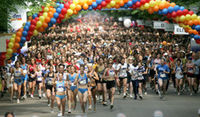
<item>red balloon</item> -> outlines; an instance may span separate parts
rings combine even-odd
[[[188,9],[184,9],[183,11],[184,15],[188,14],[189,10],[188,12]]]
[[[101,4],[102,6],[103,7],[104,7],[108,4],[104,1],[103,0]]]
[[[73,32],[73,28],[71,28],[70,31]]]
[[[29,29],[29,31],[32,31],[30,32],[34,31],[35,27],[35,25],[31,25]]]
[[[43,15],[43,13],[41,11],[38,15],[38,17]]]
[[[30,37],[26,37],[26,41],[30,41],[31,38]]]
[[[21,53],[21,49],[19,49],[18,48],[17,53]]]
[[[67,9],[65,8],[64,8],[61,10],[61,14],[65,15],[67,13]]]
[[[195,13],[192,11],[187,12],[191,15],[193,15]]]
[[[57,21],[57,23],[61,23],[61,19],[58,18]]]
[[[167,18],[171,18],[172,17],[170,13],[168,13],[167,16]]]
[[[59,17],[61,20],[65,18],[64,15],[60,14]]]
[[[11,40],[6,39],[6,43],[7,45],[10,41]]]
[[[97,9],[101,10],[103,8],[101,7],[103,6],[99,5],[98,4]]]
[[[177,13],[178,16],[181,16],[183,14],[181,10],[178,10]]]
[[[198,39],[196,40],[195,40],[197,44],[200,44],[200,40]]]
[[[69,3],[65,3],[64,6],[66,9],[69,9],[70,6]]]
[[[107,2],[105,3],[110,3],[112,1],[110,0],[104,0]]]
[[[0,61],[5,59],[6,57],[6,55],[5,54],[1,54],[0,59]]]
[[[140,7],[141,5],[141,3],[140,2],[136,2],[135,6],[136,4],[136,7]]]
[[[28,31],[28,37],[30,37],[34,34],[33,33],[32,31]]]
[[[33,20],[36,20],[36,22],[39,21],[39,17],[37,17]]]
[[[174,10],[171,15],[172,17],[176,17],[177,15],[177,14]]]
[[[31,22],[32,25],[36,25],[37,22],[34,18]]]
[[[146,2],[146,0],[141,0],[140,2],[141,4],[145,4]]]

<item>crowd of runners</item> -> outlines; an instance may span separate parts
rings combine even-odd
[[[86,112],[86,104],[88,101],[88,110],[96,110],[97,99],[105,106],[109,105],[112,110],[114,107],[114,98],[118,93],[123,98],[138,99],[142,100],[147,94],[149,90],[153,90],[161,99],[165,98],[166,93],[171,82],[178,95],[184,94],[192,96],[198,92],[200,76],[199,74],[200,60],[200,52],[192,52],[190,49],[190,40],[188,36],[178,36],[162,30],[155,30],[149,27],[136,27],[125,28],[121,22],[117,22],[112,18],[105,17],[98,15],[92,14],[85,17],[64,23],[48,30],[44,33],[40,34],[32,39],[27,52],[18,55],[18,59],[14,63],[8,60],[6,66],[0,68],[0,75],[2,88],[1,93],[1,97],[3,97],[5,93],[4,89],[8,89],[10,101],[14,103],[13,98],[17,99],[17,103],[20,103],[20,99],[35,98],[47,98],[48,104],[51,108],[51,112],[54,112],[54,103],[57,103],[59,111],[58,116],[64,116],[65,106],[67,103],[68,113],[70,113],[76,109],[77,99],[79,100],[83,114]]]

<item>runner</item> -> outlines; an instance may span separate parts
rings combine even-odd
[[[53,110],[54,106],[55,94],[55,87],[54,89],[53,84],[55,81],[55,75],[53,71],[53,66],[50,66],[49,71],[45,76],[46,82],[47,96],[48,102],[48,106],[51,106],[51,113],[55,112]]]
[[[176,86],[178,95],[179,95],[182,93],[180,92],[182,87],[183,81],[183,68],[181,62],[181,60],[179,59],[177,60],[176,61],[176,66],[174,71],[175,71],[176,82]]]
[[[13,71],[14,73],[13,72],[14,76],[14,81],[13,88],[14,86],[14,91],[17,92],[18,96],[17,97],[17,103],[20,103],[21,91],[22,81],[21,77],[26,75],[23,73],[23,69],[20,68],[20,63],[18,61],[15,63],[15,67]]]
[[[194,95],[192,94],[194,86],[195,75],[194,74],[195,70],[195,66],[193,62],[192,64],[192,58],[190,57],[189,56],[188,61],[186,64],[187,72],[187,79],[189,84],[190,92],[190,96]]]
[[[23,70],[23,74],[24,72],[25,76],[22,76],[23,87],[24,89],[23,88],[24,93],[23,91],[24,96],[22,98],[26,99],[28,97],[26,96],[27,90],[26,91],[27,87],[28,75],[28,64],[26,64],[26,60],[25,57],[22,57],[22,62],[21,67]]]
[[[59,111],[58,116],[61,117],[59,116],[64,116],[65,110],[66,96],[66,92],[67,82],[65,81],[63,81],[63,75],[62,73],[58,73],[57,76],[58,80],[54,82],[54,86],[56,89],[56,97],[58,109]]]
[[[114,101],[115,87],[115,79],[116,75],[115,77],[115,72],[112,66],[113,66],[113,62],[114,61],[110,60],[108,61],[108,65],[104,72],[104,76],[102,76],[106,79],[107,83],[107,88],[109,92],[110,104],[110,109],[113,109],[114,105]],[[105,94],[104,94],[104,95],[108,96]],[[106,99],[105,101],[107,101]]]
[[[119,74],[118,75],[121,83],[120,84],[120,90],[123,84],[123,98],[126,98],[127,94],[126,92],[127,90],[127,72],[128,68],[127,70],[128,66],[126,62],[125,64],[125,59],[123,58],[122,57],[119,71]]]
[[[69,73],[67,78],[68,84],[68,113],[71,113],[71,109],[72,107],[75,111],[76,107],[76,102],[77,102],[76,98],[77,92],[78,92],[77,87],[74,83],[75,83],[75,78],[77,77],[76,68],[73,66],[69,66]]]
[[[93,68],[92,64],[89,64],[88,67],[89,82],[88,93],[89,105],[88,109],[91,110],[92,110],[92,99],[93,97],[94,108],[93,108],[95,112],[96,110],[96,86],[97,84],[96,83],[99,79],[98,75]]]
[[[31,59],[31,64],[29,66],[29,73],[28,71],[29,75],[29,96],[32,98],[34,98],[35,87],[36,83],[36,73],[35,75],[36,70],[36,66],[34,58]]]
[[[6,72],[4,67],[0,67],[0,73],[1,87],[1,92],[0,90],[1,94],[1,99],[4,95],[4,91],[5,85],[5,78]]]
[[[42,71],[41,71],[39,66],[37,66],[37,69],[35,73],[36,74],[37,82],[36,82],[38,86],[38,90],[39,98],[40,100],[42,96],[42,92],[43,82],[42,84],[43,80]]]
[[[159,90],[158,91],[160,98],[161,99],[163,99],[166,91],[167,82],[169,78],[168,75],[170,71],[169,67],[165,64],[165,60],[163,59],[161,59],[161,64],[158,65],[156,69],[158,69],[156,71],[156,75],[158,78],[158,86]],[[162,89],[163,93],[161,94],[160,90],[161,91]]]
[[[81,106],[81,108],[83,112],[84,114],[85,112],[85,107],[88,97],[87,99],[88,95],[88,77],[86,73],[84,72],[84,68],[85,68],[82,64],[80,67],[80,72],[77,76],[75,80],[75,86],[77,83],[78,87],[78,95]]]

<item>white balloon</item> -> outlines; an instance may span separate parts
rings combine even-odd
[[[125,27],[129,28],[131,25],[131,20],[129,19],[125,19],[124,22],[123,22]]]

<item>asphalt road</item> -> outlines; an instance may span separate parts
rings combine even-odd
[[[151,91],[148,91],[148,94],[144,96],[144,100],[134,100],[129,98],[123,99],[121,95],[115,95],[116,98],[113,110],[110,110],[109,106],[105,107],[101,104],[98,102],[97,106],[97,110],[96,112],[92,111],[88,111],[85,115],[81,113],[81,111],[79,103],[78,103],[76,111],[72,112],[72,114],[67,114],[67,108],[65,116],[68,117],[81,117],[78,115],[89,117],[117,117],[118,113],[123,113],[127,116],[118,116],[121,117],[153,117],[154,111],[158,110],[162,111],[164,116],[162,117],[198,117],[198,109],[200,109],[200,94],[189,96],[189,94],[185,94],[178,96],[174,93],[174,89],[170,88],[165,99],[166,100],[160,100],[158,96]],[[47,105],[47,100],[44,98],[40,100],[36,97],[33,99],[28,98],[27,100],[21,101],[21,103],[20,104],[16,104],[16,99],[15,102],[11,104],[8,100],[8,99],[4,97],[3,99],[0,99],[0,116],[3,116],[4,113],[8,111],[13,111],[16,115],[16,117],[33,117],[31,116],[36,115],[39,117],[56,117],[58,109],[55,105],[54,110],[55,111],[52,115],[50,112],[50,108]]]

